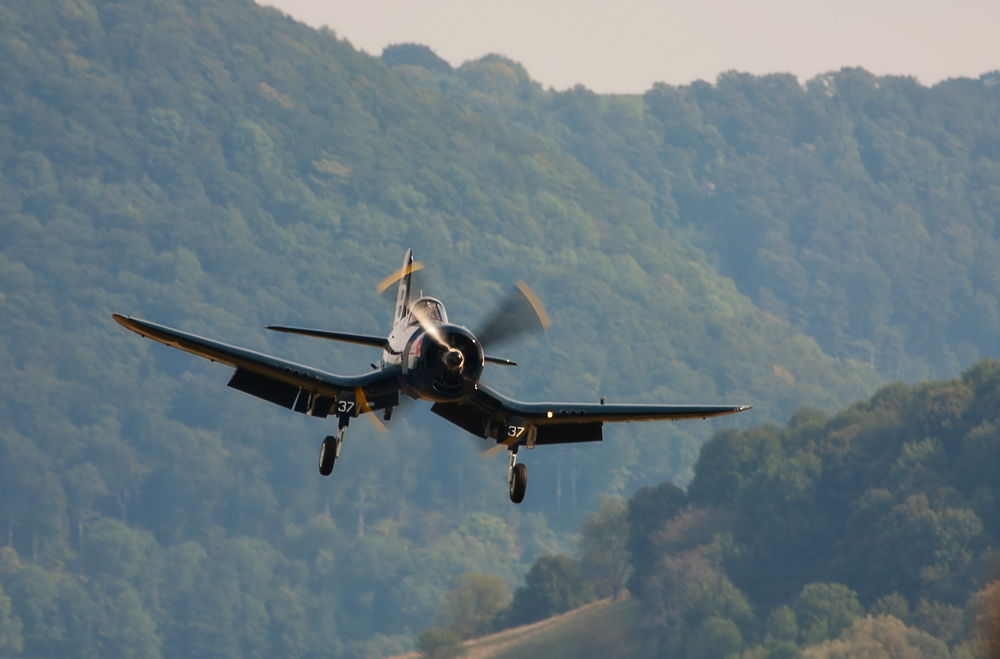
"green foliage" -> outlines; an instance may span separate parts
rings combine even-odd
[[[517,65],[494,55],[447,72],[431,73],[419,67],[396,67],[418,84],[440,90],[468,107],[547,136],[608,186],[648,208],[652,217],[679,239],[695,244],[762,309],[807,331],[828,353],[871,363],[888,379],[914,380],[952,375],[982,356],[998,353],[1000,282],[995,276],[999,242],[993,230],[1000,178],[996,73],[924,87],[911,77],[876,76],[857,68],[822,74],[802,84],[788,74],[722,73],[713,84],[701,80],[680,88],[658,83],[641,97],[599,96],[580,87],[562,92],[545,91]]]
[[[580,540],[580,564],[581,574],[594,585],[595,595],[600,598],[610,596],[617,598],[622,595],[630,567],[630,556],[626,547],[629,534],[628,515],[629,509],[625,502],[602,497],[599,509],[582,522]]]
[[[691,637],[690,636],[688,655],[694,659],[706,659],[723,658],[738,653],[744,643],[737,626],[729,619],[717,617],[712,617],[703,621]]]
[[[873,616],[886,615],[894,617],[905,622],[909,619],[909,604],[905,598],[897,592],[878,598],[868,609],[868,613]]]
[[[720,505],[736,513],[733,551],[726,560],[728,574],[755,599],[775,605],[786,600],[806,584],[832,574],[869,602],[896,592],[909,601],[927,600],[956,605],[964,602],[987,548],[1000,534],[987,501],[994,500],[994,478],[980,469],[970,455],[992,450],[998,437],[992,430],[997,376],[993,361],[984,361],[967,370],[961,379],[922,384],[912,389],[897,383],[819,423],[794,420],[785,429],[766,426],[743,431],[722,431],[703,447],[690,490],[691,500],[699,505]],[[763,579],[764,574],[784,573],[786,579],[778,581]]]
[[[3,593],[2,587],[0,587],[0,651],[12,654],[19,654],[23,648],[22,625],[21,619],[13,615],[11,602],[10,598]]]
[[[103,0],[13,0],[0,6],[0,502],[0,522],[21,566],[2,578],[27,655],[146,653],[153,656],[360,655],[427,626],[459,573],[489,573],[514,586],[535,556],[570,546],[568,536],[602,493],[623,494],[668,476],[684,478],[711,426],[705,423],[609,430],[603,446],[538,452],[529,509],[510,510],[501,471],[476,459],[473,442],[417,405],[384,436],[355,423],[341,469],[330,482],[314,473],[316,443],[327,431],[316,422],[225,389],[227,370],[123,333],[108,314],[121,311],[339,372],[364,372],[372,359],[355,348],[268,335],[261,326],[283,322],[374,333],[387,330],[389,311],[370,291],[409,246],[428,264],[434,293],[448,302],[453,319],[473,327],[517,276],[531,281],[556,324],[550,336],[508,348],[532,375],[503,368],[487,372],[487,381],[520,398],[703,402],[752,400],[757,414],[779,419],[801,404],[833,407],[869,391],[879,378],[865,365],[831,359],[790,323],[767,317],[703,256],[658,225],[648,208],[610,188],[548,137],[478,113],[409,81],[326,30],[315,31],[245,0],[114,3]],[[493,57],[461,72],[485,99],[504,93],[511,102],[535,88],[521,66]],[[392,65],[451,76],[450,68],[420,46],[386,50]],[[777,363],[803,381],[795,385],[773,369]]]
[[[798,625],[795,613],[788,605],[782,605],[772,610],[765,624],[765,631],[769,636],[776,641],[795,642],[798,638]]]
[[[864,611],[859,602],[855,593],[842,584],[814,583],[805,586],[794,601],[794,612],[801,631],[801,638],[804,645],[812,645],[837,636],[857,618],[863,615]]]
[[[629,530],[626,548],[634,565],[649,565],[654,559],[653,533],[661,528],[665,522],[674,517],[686,504],[687,499],[684,491],[671,483],[666,481],[655,487],[646,486],[638,489],[628,501],[628,514],[627,519]],[[640,581],[630,577],[628,584],[630,591],[636,592]]]
[[[593,600],[594,596],[592,586],[582,579],[577,564],[564,555],[549,555],[538,558],[525,577],[525,585],[516,590],[506,621],[509,626],[531,623],[576,608]]]
[[[458,578],[456,587],[450,592],[442,608],[441,617],[446,627],[463,639],[478,637],[491,633],[494,629],[499,614],[511,605],[511,588],[502,578],[480,574],[461,574]]]
[[[695,577],[688,586],[684,595],[684,609],[683,613],[685,620],[691,627],[711,619],[723,619],[745,626],[753,621],[753,613],[745,595],[734,586],[727,576],[714,570],[704,575]]]
[[[995,657],[1000,648],[1000,580],[993,580],[971,597],[966,605],[965,616],[967,640],[963,645],[968,654],[975,657]]]
[[[930,659],[948,659],[950,654],[946,645],[923,631],[906,627],[900,620],[887,616],[872,617],[858,618],[838,639],[827,641],[817,646],[807,649],[802,656],[808,659],[832,659],[836,657],[884,657],[888,659],[902,659],[913,656],[926,657]]]
[[[439,57],[427,46],[411,43],[390,45],[383,49],[381,58],[389,67],[404,66],[421,67],[431,72],[438,73],[450,73],[452,68],[445,60]]]
[[[466,648],[462,645],[460,637],[451,629],[434,627],[430,627],[422,632],[417,638],[416,649],[430,659],[447,659],[451,657],[462,656],[467,652]]]
[[[137,2],[11,0],[0,7],[0,494],[7,545],[0,580],[11,614],[0,613],[0,638],[14,648],[17,624],[25,656],[354,656],[406,646],[400,638],[426,626],[460,573],[487,573],[514,585],[534,556],[558,547],[602,492],[621,495],[670,477],[685,483],[709,424],[610,428],[604,445],[539,453],[532,468],[542,475],[524,513],[510,512],[496,467],[478,462],[470,442],[417,407],[386,436],[352,426],[344,470],[324,483],[313,468],[319,424],[224,389],[225,370],[124,334],[108,317],[112,311],[131,313],[337,371],[361,372],[371,360],[352,348],[264,335],[263,324],[283,322],[374,332],[384,330],[388,312],[369,292],[407,246],[433,266],[434,288],[458,322],[474,325],[517,275],[531,281],[556,323],[549,337],[509,348],[533,374],[489,370],[487,380],[517,397],[753,403],[755,421],[780,421],[804,404],[831,410],[871,391],[883,375],[950,372],[996,345],[994,254],[989,226],[996,177],[992,91],[969,80],[933,89],[847,70],[802,89],[787,77],[732,76],[679,89],[659,85],[642,98],[600,97],[583,89],[546,93],[518,64],[493,55],[454,70],[419,45],[388,48],[381,63],[346,43],[244,0]],[[858,538],[902,536],[934,545],[934,559],[907,553],[882,579],[914,601],[959,603],[1000,520],[991,474],[996,474],[995,364],[985,363],[951,386],[886,388],[878,401],[827,421],[810,412],[784,430],[761,428],[710,444],[690,490],[691,501],[717,510],[678,515],[686,499],[661,485],[630,502],[628,549],[641,576],[661,549],[696,552],[672,565],[721,574],[755,601],[782,600],[829,571],[860,593],[868,563],[834,560],[835,531],[847,528],[845,546],[866,550]],[[875,453],[836,449],[858,445],[852,427],[901,413],[912,421]],[[587,600],[586,583],[551,568],[552,593],[535,584],[545,612]],[[753,577],[751,566],[790,574],[775,595]],[[721,604],[698,616],[739,615]],[[855,464],[876,465],[855,486]],[[684,523],[651,537],[676,516]]]
[[[659,649],[670,656],[693,651],[703,622],[714,617],[734,623],[752,656],[810,656],[908,656],[911,646],[938,657],[944,644],[973,656],[986,656],[990,611],[990,587],[975,593],[996,555],[1000,529],[978,515],[993,520],[983,502],[995,500],[995,474],[982,471],[968,455],[989,454],[1000,441],[995,431],[1000,374],[995,361],[985,360],[967,369],[962,378],[909,386],[895,383],[831,416],[811,410],[798,411],[783,428],[767,424],[742,431],[721,430],[704,446],[685,502],[677,496],[650,506],[652,489],[642,490],[630,502],[630,545],[646,547],[633,555],[633,589],[649,612],[645,627],[659,638]],[[771,612],[762,624],[753,617],[751,609]],[[877,622],[863,621],[864,605]]]
[[[963,610],[956,606],[940,602],[930,602],[925,599],[921,599],[912,616],[913,625],[950,645],[959,639],[964,629]]]

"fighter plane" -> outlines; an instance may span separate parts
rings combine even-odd
[[[422,266],[407,249],[402,267],[377,287],[381,292],[399,280],[392,329],[388,337],[269,325],[269,330],[381,348],[382,357],[368,374],[343,376],[209,339],[144,320],[113,313],[114,321],[139,335],[234,368],[229,387],[308,416],[320,418],[337,417],[339,433],[325,437],[319,451],[319,473],[328,477],[340,455],[349,420],[381,409],[386,422],[400,402],[400,392],[412,399],[433,401],[431,411],[477,437],[497,442],[491,451],[507,449],[510,500],[515,504],[523,502],[527,484],[527,466],[517,462],[518,448],[603,440],[603,423],[706,418],[741,412],[751,408],[743,405],[636,405],[593,403],[523,402],[508,398],[481,381],[486,363],[517,366],[514,362],[484,352],[505,341],[551,324],[539,300],[527,285],[521,281],[476,333],[450,322],[444,305],[437,298],[421,296],[411,303],[412,274]]]

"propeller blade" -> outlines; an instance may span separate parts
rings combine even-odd
[[[368,404],[365,396],[361,387],[355,388],[355,398],[359,411],[367,416],[378,432],[384,433],[389,432],[382,421],[377,418],[377,416]]]
[[[497,443],[496,445],[487,449],[480,454],[480,457],[484,460],[491,458],[502,450],[508,448],[520,439],[517,437],[511,437],[501,442]]]
[[[542,330],[548,330],[552,324],[539,299],[524,281],[517,281],[514,290],[510,292],[487,319],[476,336],[484,348],[506,341],[527,333]]]
[[[376,287],[376,291],[379,295],[392,285],[408,274],[421,270],[425,267],[422,262],[416,261],[394,272],[381,281]]]
[[[440,327],[435,321],[428,316],[426,311],[418,305],[412,309],[412,314],[424,330],[424,332],[439,344],[447,348],[449,347],[445,340]]]

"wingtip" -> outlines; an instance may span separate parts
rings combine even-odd
[[[143,330],[143,322],[121,314],[113,313],[112,316],[117,323],[123,327],[142,336],[146,336]]]

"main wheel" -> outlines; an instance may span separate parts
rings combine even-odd
[[[336,460],[337,438],[333,436],[327,436],[322,442],[319,459],[319,471],[322,476],[329,476],[332,472]]]
[[[517,505],[523,501],[525,494],[527,482],[527,469],[525,464],[516,464],[513,469],[513,478],[510,484],[510,500]]]

